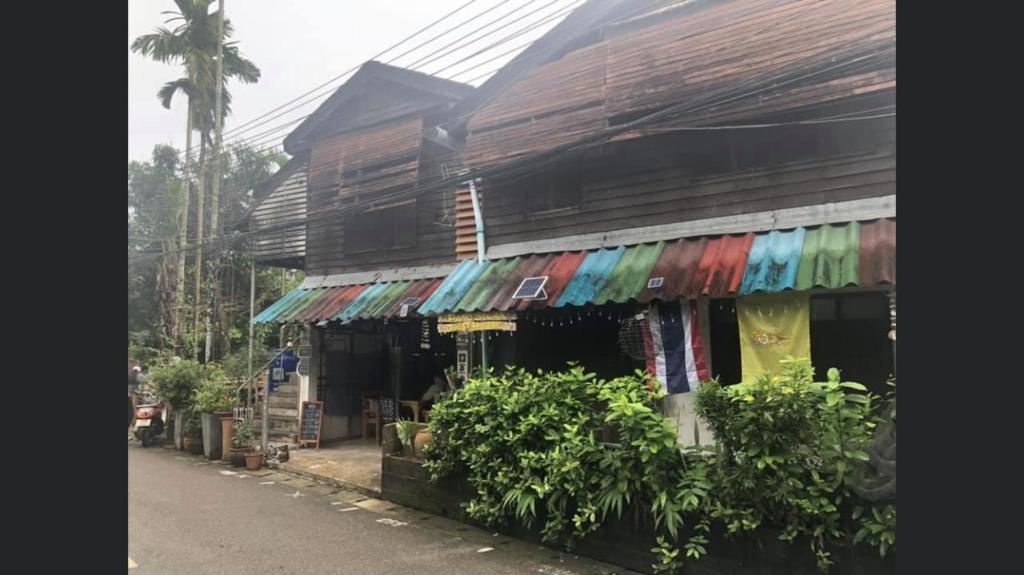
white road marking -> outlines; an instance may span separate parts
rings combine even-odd
[[[482,553],[489,552],[494,550],[494,548],[490,547],[484,547],[477,550],[478,553]]]
[[[305,496],[306,495],[302,494],[297,490],[295,493],[291,494],[285,494],[285,495],[290,497],[297,498],[301,496]]]
[[[275,481],[265,481],[258,484],[263,485],[270,485],[275,484]]]
[[[342,512],[347,512],[354,511],[360,509],[357,507],[351,507],[349,508],[345,508],[338,510]]]
[[[334,501],[336,502],[332,502],[329,504],[333,506],[338,505],[342,505],[347,503],[348,502],[338,501]]]
[[[235,477],[240,478],[245,478],[250,476],[244,474],[240,474]]]
[[[225,470],[220,470],[219,473],[226,476],[233,476],[238,475],[238,473],[233,471]]]
[[[394,527],[407,526],[409,523],[387,518],[382,518],[375,520],[379,523],[387,525]]]
[[[135,563],[129,556],[128,559],[128,568],[130,569],[138,567],[137,563]]]

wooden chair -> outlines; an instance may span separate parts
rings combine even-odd
[[[378,396],[362,394],[362,435],[363,439],[367,439],[367,430],[371,424],[375,432],[375,437],[379,439],[379,432],[377,431],[379,426],[379,409]]]

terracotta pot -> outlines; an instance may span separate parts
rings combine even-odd
[[[228,462],[235,467],[242,467],[246,465],[245,456],[247,452],[247,448],[232,447],[229,451]]]
[[[215,412],[214,415],[220,419],[222,430],[222,447],[221,452],[226,458],[234,446],[232,441],[234,433],[233,418],[233,414],[230,410],[225,412]]]
[[[260,469],[262,463],[263,457],[263,453],[244,453],[245,464],[246,468],[251,471],[256,471]]]
[[[424,448],[432,443],[433,439],[431,432],[425,429],[421,431],[415,436],[414,443],[416,456],[422,459],[425,455]]]

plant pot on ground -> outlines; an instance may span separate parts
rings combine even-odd
[[[183,448],[193,455],[199,455],[203,454],[203,445],[201,437],[202,426],[200,416],[190,411],[186,414],[185,412],[180,413],[182,422]]]
[[[224,451],[224,423],[213,413],[230,413],[234,405],[234,386],[229,382],[220,369],[215,366],[204,366],[202,374],[204,378],[194,390],[191,395],[193,410],[202,414],[204,452],[209,459],[216,460],[227,454]],[[230,443],[226,446],[230,451]]]
[[[234,429],[232,439],[232,446],[230,450],[230,461],[232,465],[239,467],[246,465],[246,454],[252,452],[255,439],[255,433],[251,421],[240,420],[234,422]]]
[[[251,471],[256,471],[260,469],[263,459],[263,453],[259,452],[252,452],[244,454],[245,464],[246,468]]]
[[[190,455],[203,455],[203,445],[201,437],[189,437],[187,436],[183,438],[184,448]]]
[[[174,425],[168,420],[168,437],[173,437],[175,445],[179,449],[183,448],[184,425],[182,420],[191,410],[193,393],[209,372],[204,366],[195,361],[189,360],[171,360],[150,370],[148,374],[149,379],[153,384],[154,393],[160,402],[170,405],[171,409],[169,413],[173,415]]]

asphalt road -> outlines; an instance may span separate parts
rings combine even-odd
[[[130,575],[165,574],[200,574],[327,573],[353,575],[391,573],[423,575],[532,574],[561,575],[628,575],[627,570],[472,528],[463,524],[281,473],[264,470],[255,474],[157,447],[146,449],[131,441],[128,448],[129,472],[129,527],[128,550]]]

